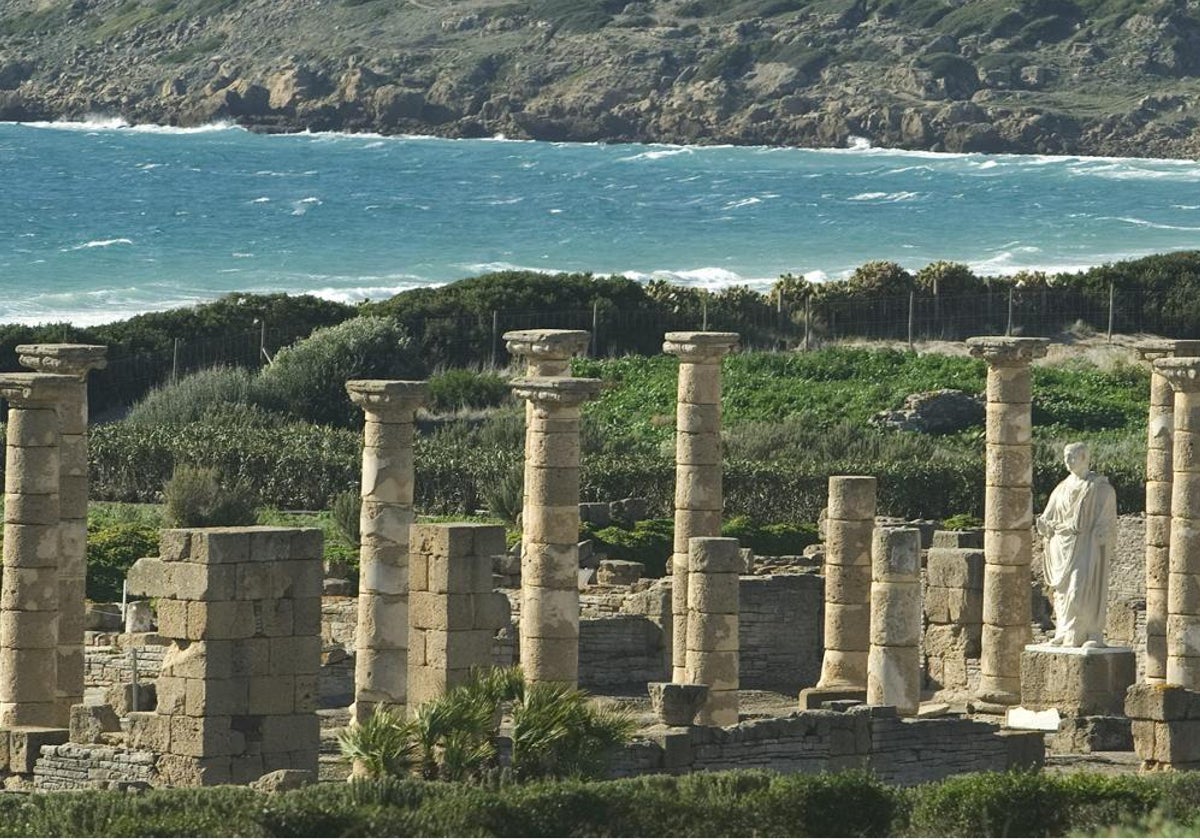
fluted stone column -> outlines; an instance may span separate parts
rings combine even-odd
[[[677,395],[675,516],[672,567],[672,679],[678,683],[686,682],[689,551],[689,540],[694,537],[715,537],[720,535],[723,500],[720,431],[721,405],[721,359],[736,347],[739,337],[737,333],[703,332],[670,332],[665,335],[663,352],[680,358]]]
[[[3,590],[0,594],[0,727],[23,726],[66,727],[69,711],[59,702],[57,671],[60,535],[61,444],[60,408],[77,391],[78,382],[73,376],[33,373],[0,373],[0,395],[9,401],[6,447],[3,571]]]
[[[688,646],[686,657],[687,683],[708,686],[707,697],[697,716],[697,724],[711,726],[729,726],[738,723],[739,651],[739,576],[742,566],[739,543],[737,539],[717,538],[693,538],[689,541]]]
[[[987,394],[984,603],[981,660],[980,700],[1010,707],[1020,702],[1020,656],[1031,638],[1032,484],[1032,431],[1031,408],[1032,381],[1029,363],[1047,353],[1047,338],[977,337],[966,340],[972,355],[987,361]]]
[[[872,549],[870,644],[867,677],[867,701],[869,705],[895,706],[901,715],[915,715],[920,705],[921,666],[919,648],[922,625],[922,602],[920,576],[920,531],[910,528],[879,528],[874,531]]]
[[[525,378],[566,377],[570,375],[570,361],[572,357],[584,354],[587,350],[591,333],[581,330],[545,329],[507,331],[503,336],[508,352],[516,358],[524,359],[526,363]],[[526,404],[526,428],[528,429],[533,409],[531,403]]]
[[[1161,358],[1154,363],[1155,368],[1169,383],[1174,391],[1174,412],[1173,470],[1166,635],[1167,649],[1166,683],[1200,692],[1200,358],[1194,357]]]
[[[407,702],[409,551],[409,533],[413,520],[414,460],[413,447],[415,411],[428,398],[426,381],[352,380],[345,384],[352,401],[364,410],[365,418],[361,492],[360,539],[360,574],[356,638],[355,697],[351,712],[355,721],[366,720],[376,706],[403,707]]]
[[[581,405],[599,392],[600,382],[591,378],[523,378],[512,382],[514,394],[532,405],[532,417],[526,438],[521,579],[520,661],[527,682],[554,682],[578,684],[579,631],[578,546],[580,523],[579,506]]]
[[[826,522],[824,652],[819,689],[864,689],[867,683],[872,562],[872,536],[876,511],[877,479],[871,476],[830,476]]]
[[[1150,340],[1137,343],[1133,348],[1141,358],[1152,363],[1147,445],[1145,520],[1146,638],[1145,682],[1162,684],[1166,675],[1167,648],[1166,633],[1170,540],[1174,419],[1174,393],[1169,382],[1153,365],[1154,360],[1176,356],[1200,356],[1200,342],[1181,340]]]
[[[105,368],[107,347],[95,345],[61,344],[17,345],[20,363],[36,372],[72,376],[77,383],[60,407],[61,441],[60,472],[60,537],[61,551],[58,568],[59,594],[57,689],[58,701],[68,716],[71,705],[83,703],[84,689],[84,624],[86,589],[86,549],[88,493],[88,413],[87,378],[90,371]]]

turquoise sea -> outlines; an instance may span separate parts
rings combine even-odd
[[[1192,161],[910,153],[861,148],[843,150],[571,144],[344,135],[265,136],[222,125],[186,130],[98,122],[0,125],[0,321],[97,323],[239,291],[307,292],[351,302],[503,268],[618,273],[712,287],[744,282],[763,289],[783,272],[838,278],[869,259],[890,259],[914,269],[938,258],[967,262],[979,273],[1007,273],[1023,268],[1076,269],[1131,256],[1200,246],[1200,164]]]

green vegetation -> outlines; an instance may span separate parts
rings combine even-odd
[[[1137,776],[1002,774],[968,775],[909,789],[893,788],[859,772],[830,775],[775,775],[754,770],[677,776],[651,776],[613,781],[549,780],[521,784],[425,781],[415,778],[393,778],[317,787],[266,795],[243,787],[156,790],[135,794],[111,791],[0,795],[0,834],[7,836],[222,836],[235,827],[239,836],[645,836],[863,836],[1062,836],[1066,834],[1128,836],[1193,836],[1200,825],[1200,773],[1180,773]]]
[[[527,684],[519,667],[472,672],[469,681],[420,706],[411,718],[382,709],[361,725],[351,725],[339,738],[343,754],[355,762],[361,772],[373,778],[397,777],[413,772],[424,778],[455,782],[481,782],[501,771],[500,738],[502,718],[508,715],[510,751],[502,772],[518,782],[555,778],[595,778],[601,776],[613,751],[627,741],[635,729],[633,720],[624,714],[606,711],[593,705],[584,691],[561,684]]]
[[[169,527],[186,528],[250,525],[256,523],[256,500],[252,489],[243,481],[228,482],[216,468],[180,464],[175,467],[171,477],[163,487],[164,509],[164,524]]]

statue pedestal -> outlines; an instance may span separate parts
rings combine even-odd
[[[1068,648],[1045,645],[1027,645],[1021,657],[1021,706],[1035,710],[1056,709],[1062,717],[1073,717],[1122,715],[1126,691],[1136,678],[1136,658],[1133,649],[1125,647],[1084,648]]]
[[[1042,644],[1026,646],[1021,659],[1021,707],[1010,716],[1010,725],[1025,728],[1019,721],[1031,715],[1016,714],[1025,710],[1036,712],[1054,710],[1060,717],[1055,734],[1048,739],[1048,745],[1057,752],[1085,752],[1132,749],[1131,722],[1124,716],[1125,694],[1136,678],[1136,658],[1133,649],[1125,647],[1086,648],[1066,648]]]

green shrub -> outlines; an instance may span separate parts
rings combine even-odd
[[[345,388],[346,381],[352,379],[420,379],[424,369],[406,332],[389,319],[377,317],[358,317],[333,326],[316,330],[311,336],[278,352],[272,364],[260,373],[259,381],[264,399],[287,411],[295,417],[315,423],[346,427],[362,426],[362,411],[351,403]]]
[[[611,558],[642,563],[645,567],[644,577],[657,578],[667,574],[670,559],[673,552],[674,519],[656,519],[636,522],[631,530],[617,526],[611,526],[592,531],[589,536],[597,542],[597,549]]]
[[[360,493],[352,491],[347,491],[334,495],[330,503],[330,510],[335,526],[342,537],[352,546],[358,547],[361,542],[360,522],[362,509],[362,501]]]
[[[114,523],[88,533],[86,548],[87,573],[86,584],[86,596],[95,601],[115,601],[121,599],[124,580],[129,568],[138,558],[157,555],[159,536],[158,529],[141,523]]]
[[[736,516],[722,524],[721,535],[738,539],[741,546],[750,549],[757,555],[770,557],[799,555],[809,545],[819,542],[816,524],[796,525],[788,523],[779,523],[760,525],[748,516]]]
[[[429,378],[429,409],[436,412],[451,412],[462,409],[480,409],[498,406],[510,397],[510,389],[507,379],[493,372],[479,372],[462,369],[452,369]]]
[[[203,420],[217,410],[236,405],[247,411],[252,411],[259,398],[256,382],[256,374],[243,368],[227,367],[215,367],[184,376],[176,383],[156,387],[134,405],[124,421],[138,426],[177,425]]]
[[[978,529],[983,527],[983,520],[979,517],[967,514],[955,514],[944,519],[942,523],[942,527],[947,530],[971,530]]]
[[[240,482],[227,482],[216,468],[180,465],[175,468],[171,478],[163,487],[165,523],[170,527],[184,528],[249,525],[256,523],[256,501],[250,488]]]
[[[520,517],[523,507],[524,475],[523,465],[514,465],[498,484],[484,492],[489,513],[509,525],[515,524]]]

